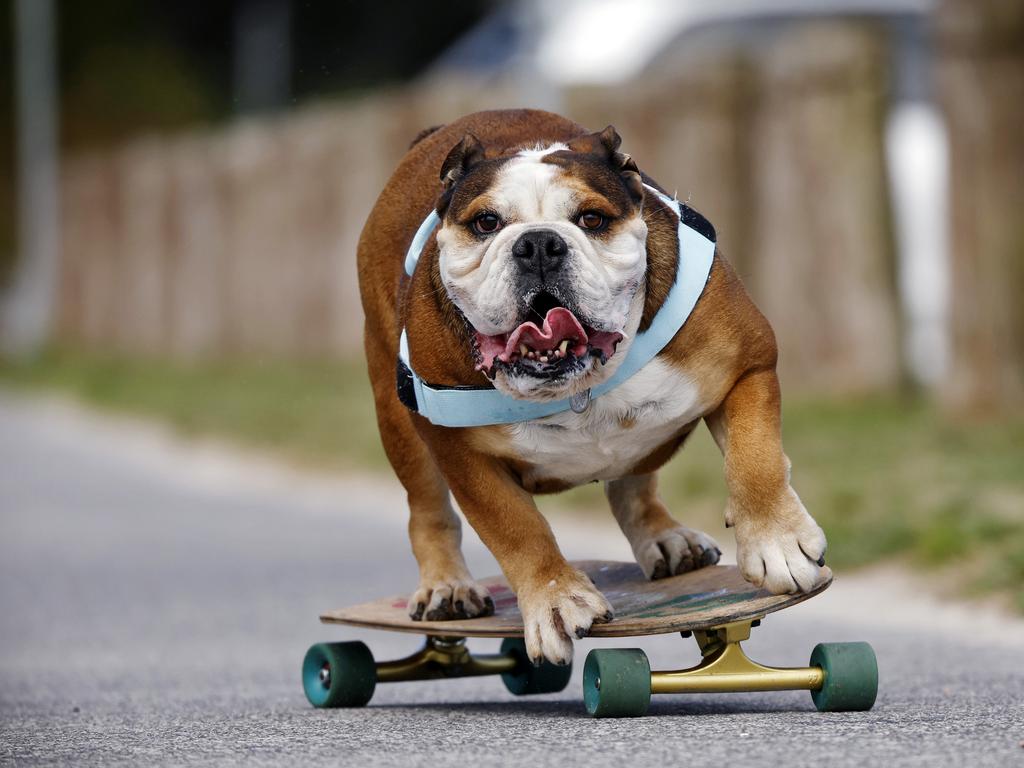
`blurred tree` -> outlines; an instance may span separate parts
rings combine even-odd
[[[951,162],[951,231],[952,261],[951,323],[952,355],[950,373],[944,383],[944,397],[953,408],[963,411],[1006,411],[1024,406],[1024,4],[1018,0],[944,0],[937,15],[938,73],[941,98],[948,122]]]

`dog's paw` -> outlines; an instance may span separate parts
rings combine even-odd
[[[641,539],[634,548],[634,554],[646,577],[653,580],[684,573],[717,563],[721,555],[721,551],[716,542],[709,536],[701,532],[682,526],[677,526]]]
[[[494,614],[494,603],[486,588],[471,579],[465,578],[423,581],[408,601],[408,613],[413,620],[439,621],[472,618]]]
[[[611,605],[585,574],[567,566],[559,576],[549,581],[519,589],[517,597],[524,624],[526,651],[532,662],[539,665],[544,658],[557,665],[565,665],[571,662],[573,654],[573,640],[588,635],[592,624],[610,621],[613,616]]]
[[[809,592],[832,575],[824,563],[826,539],[823,531],[807,512],[795,491],[788,487],[785,497],[771,510],[765,510],[757,515],[727,515],[727,521],[734,525],[737,545],[737,562],[745,579],[776,594]]]

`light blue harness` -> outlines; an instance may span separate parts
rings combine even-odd
[[[636,335],[622,363],[610,378],[593,388],[588,397],[542,402],[515,399],[491,387],[478,386],[438,386],[427,384],[412,370],[406,329],[401,332],[398,367],[398,390],[401,401],[434,424],[449,427],[465,427],[524,422],[570,410],[584,411],[590,398],[598,397],[623,383],[656,357],[684,325],[701,295],[708,280],[715,252],[714,232],[703,217],[652,187],[644,185],[680,216],[678,231],[679,255],[675,283],[649,327]],[[432,210],[417,230],[405,260],[405,272],[411,277],[428,239],[440,222],[438,214]]]

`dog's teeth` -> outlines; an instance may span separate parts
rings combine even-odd
[[[521,357],[527,357],[529,351],[525,344],[520,344],[519,350]]]
[[[564,339],[559,346],[559,350],[563,357],[566,354],[569,343],[569,339]]]

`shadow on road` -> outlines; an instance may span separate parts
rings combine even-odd
[[[514,715],[522,717],[574,717],[588,719],[581,700],[557,700],[535,701],[514,700],[501,702],[475,702],[396,704],[371,705],[371,708],[392,712],[407,710],[411,713],[435,712],[448,714],[455,713],[467,715]],[[806,713],[815,711],[809,700],[804,707],[795,702],[790,706],[785,706],[789,702],[767,701],[753,697],[745,698],[732,695],[728,701],[716,701],[705,696],[701,702],[681,700],[677,697],[652,700],[647,716],[668,717],[685,717],[716,716],[726,714]]]

